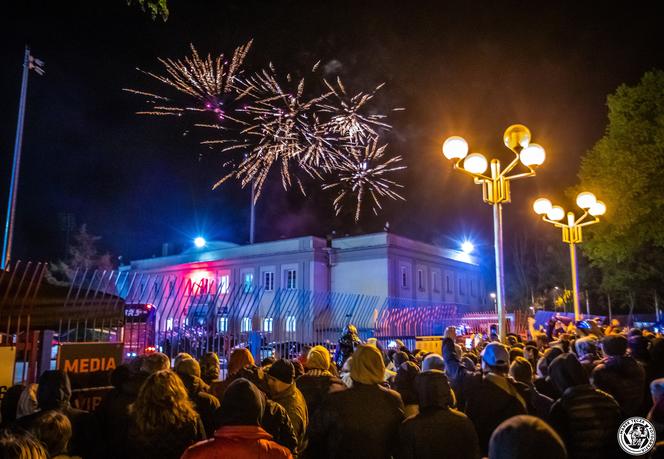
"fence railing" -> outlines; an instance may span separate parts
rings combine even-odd
[[[417,336],[442,334],[446,326],[459,323],[463,315],[458,305],[350,293],[322,292],[283,288],[266,288],[248,283],[231,284],[227,280],[204,278],[189,274],[160,274],[109,270],[81,269],[70,272],[65,280],[56,280],[45,263],[18,262],[0,273],[0,345],[17,346],[18,356],[25,364],[22,368],[21,380],[35,379],[37,347],[68,342],[124,342],[127,356],[137,355],[156,348],[172,356],[182,351],[199,357],[206,352],[215,352],[226,359],[234,347],[259,344],[263,352],[291,356],[301,351],[303,346],[322,344],[333,350],[346,324],[354,323],[363,339],[373,336],[383,340],[393,337],[407,338]],[[50,330],[49,342],[44,342],[43,330]],[[485,322],[493,320],[488,312]]]

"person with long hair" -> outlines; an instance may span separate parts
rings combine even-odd
[[[186,389],[179,377],[173,372],[169,370],[163,370],[152,374],[141,387],[137,399],[130,408],[131,424],[129,428],[128,457],[144,459],[178,459],[190,445],[205,439],[205,431],[201,420],[189,399]]]
[[[47,452],[38,439],[31,434],[22,430],[0,429],[0,456],[4,459],[48,459]]]

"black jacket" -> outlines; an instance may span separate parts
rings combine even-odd
[[[220,406],[220,401],[214,396],[204,391],[210,387],[205,384],[201,378],[185,374],[177,374],[182,380],[187,390],[190,400],[194,406],[194,408],[199,415],[203,424],[207,438],[213,438],[214,432],[219,426],[215,424],[215,419],[216,413]]]
[[[568,388],[564,391],[562,397],[553,404],[549,417],[549,423],[560,435],[565,442],[570,459],[578,458],[582,459],[624,457],[617,443],[617,431],[622,419],[619,406],[611,396],[589,385],[583,385]]]
[[[602,363],[595,367],[592,373],[592,381],[593,385],[613,396],[618,403],[623,413],[627,417],[641,415],[640,411],[643,403],[645,379],[645,371],[634,358],[627,356],[611,356]]]
[[[379,385],[367,385],[354,382],[353,387],[348,390],[332,393],[325,399],[316,416],[311,419],[310,432],[312,443],[322,445],[319,457],[324,458],[386,459],[397,453],[393,449],[396,444],[393,440],[397,438],[399,426],[404,418],[403,404],[398,393]]]
[[[74,456],[79,456],[83,459],[96,459],[103,456],[103,446],[101,440],[98,423],[94,415],[88,412],[71,407],[70,403],[71,393],[71,385],[67,374],[60,370],[50,370],[43,373],[39,380],[39,385],[37,395],[40,411],[18,419],[16,425],[24,429],[29,430],[35,420],[49,410],[56,410],[67,416],[72,426],[72,435],[69,445],[69,453]]]
[[[132,420],[129,425],[128,448],[126,459],[179,459],[188,447],[206,438],[203,423],[198,415],[194,421],[176,428],[165,426],[161,431],[148,435],[142,435],[138,430],[134,422]]]
[[[400,451],[398,457],[402,459],[426,458],[476,459],[480,457],[478,437],[473,424],[467,416],[451,407],[454,403],[452,393],[446,377],[442,372],[435,370],[422,373],[417,376],[415,384],[419,402],[419,414],[405,420],[402,424],[399,431],[399,439]]]
[[[443,355],[447,374],[457,395],[458,407],[472,420],[478,435],[482,454],[487,456],[490,436],[499,424],[510,417],[522,414],[528,414],[529,398],[526,393],[527,386],[505,377],[503,382],[511,388],[509,393],[500,387],[480,372],[471,372],[461,365],[459,357],[456,353],[453,341],[446,337],[443,341]]]
[[[305,373],[296,380],[296,385],[304,397],[306,402],[309,415],[313,416],[320,406],[325,397],[331,392],[345,390],[346,386],[340,379],[330,374],[316,376]]]

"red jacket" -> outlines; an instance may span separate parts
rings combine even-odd
[[[213,439],[197,443],[186,450],[181,459],[219,459],[224,458],[245,459],[293,459],[289,450],[272,441],[272,436],[258,426],[225,426],[216,430]]]

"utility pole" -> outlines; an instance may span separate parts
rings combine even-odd
[[[0,268],[3,270],[7,269],[11,259],[11,253],[12,247],[15,216],[16,198],[17,194],[21,155],[24,122],[29,70],[33,69],[38,75],[43,75],[44,71],[42,67],[44,62],[31,56],[29,46],[25,46],[19,105],[17,126],[13,156],[13,160],[6,219],[2,255],[2,259],[0,262]]]

